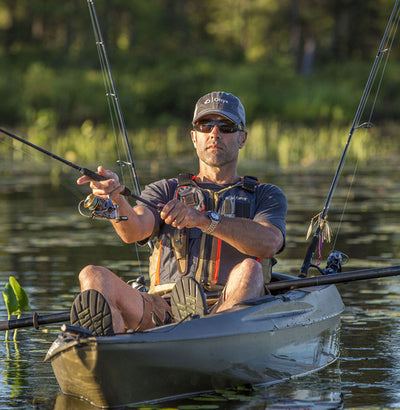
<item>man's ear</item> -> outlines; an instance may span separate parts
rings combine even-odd
[[[247,139],[247,131],[240,131],[239,135],[238,139],[239,137],[238,143],[239,141],[239,149],[243,148],[244,145]]]
[[[194,147],[196,148],[196,133],[193,129],[191,132],[191,136]]]

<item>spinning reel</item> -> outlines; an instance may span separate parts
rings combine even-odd
[[[90,194],[86,198],[86,199],[79,202],[78,208],[79,212],[82,216],[87,217],[93,219],[97,217],[98,218],[114,219],[116,223],[129,219],[125,216],[119,216],[119,207],[111,201],[110,194],[107,199]],[[85,214],[82,209],[82,205],[92,213],[90,215]]]
[[[332,250],[327,259],[327,264],[325,269],[321,269],[318,265],[312,264],[310,266],[317,269],[322,275],[329,275],[339,273],[342,271],[342,265],[346,264],[349,260],[349,256],[340,251],[334,250]]]
[[[349,256],[340,251],[333,250],[330,254],[327,259],[327,265],[323,273],[324,274],[326,275],[333,274],[341,272],[342,266],[342,265],[346,264],[349,260]]]

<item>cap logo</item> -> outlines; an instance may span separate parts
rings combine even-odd
[[[232,122],[245,125],[245,113],[243,105],[237,97],[229,93],[218,91],[214,91],[201,97],[196,104],[193,116],[193,123],[206,115],[213,114],[218,114],[231,120]]]
[[[229,104],[229,101],[218,97],[212,98],[213,99],[209,99],[209,98],[204,101],[204,104],[209,104],[213,102],[220,102],[224,104]]]

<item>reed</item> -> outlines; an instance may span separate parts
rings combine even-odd
[[[294,166],[302,166],[307,167],[319,162],[336,162],[344,149],[349,133],[349,129],[343,126],[328,125],[320,126],[309,126],[300,124],[290,125],[275,121],[260,123],[254,123],[249,128],[249,136],[242,154],[242,160],[261,160],[277,165],[283,169],[287,169]],[[372,157],[383,157],[400,153],[400,143],[394,144],[386,135],[384,129],[377,130],[359,130],[354,133],[348,154],[348,160],[363,162]]]
[[[248,139],[240,154],[240,162],[245,163],[250,161],[263,162],[265,166],[278,167],[285,170],[295,166],[308,167],[318,163],[337,162],[344,148],[348,137],[349,129],[343,126],[330,125],[312,126],[301,124],[291,124],[273,120],[269,121],[258,121],[248,126]],[[48,112],[42,112],[27,130],[18,130],[21,136],[42,147],[83,166],[93,164],[113,164],[118,156],[112,131],[103,125],[97,126],[87,119],[80,127],[71,127],[63,131],[55,130]],[[164,129],[157,128],[149,129],[144,128],[129,132],[134,158],[140,160],[173,162],[193,157],[194,152],[189,133],[191,129],[175,126]],[[397,135],[399,126],[392,122],[376,129],[365,130],[361,129],[354,133],[348,155],[348,161],[358,161],[362,163],[372,158],[400,155],[400,143],[388,135]],[[0,154],[3,158],[27,162],[44,162],[43,155],[35,152],[17,142],[9,141],[9,143],[0,145]]]

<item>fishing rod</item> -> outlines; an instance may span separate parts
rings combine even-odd
[[[65,312],[60,312],[56,313],[39,315],[36,311],[32,316],[23,318],[0,321],[0,330],[10,330],[19,328],[32,327],[38,330],[40,325],[56,323],[67,321],[70,322],[70,310]]]
[[[293,280],[283,280],[269,283],[267,286],[268,291],[285,290],[296,289],[314,286],[318,286],[332,284],[346,283],[354,281],[380,278],[400,275],[400,266],[390,266],[392,267],[366,269],[353,271],[334,275],[322,276],[318,276],[300,279],[295,277]],[[70,311],[39,315],[36,311],[32,316],[16,319],[12,319],[0,321],[0,331],[20,328],[33,327],[38,330],[40,325],[57,323],[69,321],[70,317]],[[218,292],[211,292],[207,295],[213,297],[219,294]],[[81,332],[86,330],[81,328],[76,328]],[[251,301],[245,301],[244,304],[251,304]],[[258,303],[256,298],[255,303]]]
[[[121,165],[121,171],[123,171],[124,166],[129,165],[132,173],[132,183],[138,196],[140,196],[141,192],[138,176],[135,165],[125,123],[120,104],[106,49],[101,30],[98,18],[93,0],[87,0],[89,11],[101,68],[105,90],[111,118],[112,125],[114,132],[118,154],[119,155],[117,134],[120,135],[125,143],[125,149],[128,161],[117,160],[118,164]],[[121,172],[123,178],[124,178],[123,172]]]
[[[110,65],[107,52],[95,6],[93,0],[87,0],[88,7],[97,50],[99,58],[108,105],[116,144],[118,159],[117,163],[121,166],[121,175],[122,181],[126,186],[124,171],[125,167],[129,165],[130,172],[129,176],[133,187],[137,195],[141,196],[141,190],[138,175],[136,169],[124,119]],[[124,141],[124,150],[127,157],[127,161],[120,160],[120,154],[118,136]],[[152,241],[148,241],[148,245],[152,251],[154,246]],[[137,246],[135,244],[138,261],[140,259],[138,253]]]
[[[317,220],[317,227],[306,253],[300,272],[300,277],[306,277],[310,266],[312,266],[312,259],[319,243],[325,238],[329,239],[330,235],[329,230],[329,226],[327,222],[327,216],[332,197],[338,182],[339,176],[343,167],[347,153],[354,131],[360,128],[372,128],[371,118],[377,95],[373,104],[368,122],[360,124],[360,119],[365,107],[366,102],[370,92],[372,84],[376,76],[378,66],[384,56],[388,58],[397,28],[399,21],[399,0],[396,0],[377,53],[361,98],[353,121],[350,129],[349,134],[329,191],[322,211],[315,217]],[[386,42],[390,33],[392,36],[389,44]],[[312,228],[313,219],[310,224],[309,233]],[[383,70],[380,81],[382,80],[384,69]]]
[[[116,219],[117,223],[120,219],[125,221],[126,217],[120,217],[118,213],[118,206],[113,204],[110,199],[108,200],[90,194],[84,202],[84,206],[92,212],[92,217],[104,217],[110,219]],[[57,155],[34,144],[4,129],[0,128],[0,132],[29,146],[59,161],[68,166],[78,170],[81,174],[86,176],[95,181],[104,181],[110,178],[105,177],[86,168],[77,165]],[[148,206],[160,211],[162,208],[143,198],[133,193],[132,193],[126,186],[121,194],[128,197],[132,197]]]
[[[363,280],[374,279],[400,275],[400,265],[381,268],[376,268],[350,271],[343,273],[320,276],[316,276],[290,280],[286,280],[268,283],[266,286],[269,291],[273,291],[287,289],[301,288],[313,286],[318,286],[332,284],[346,283],[354,281]]]

